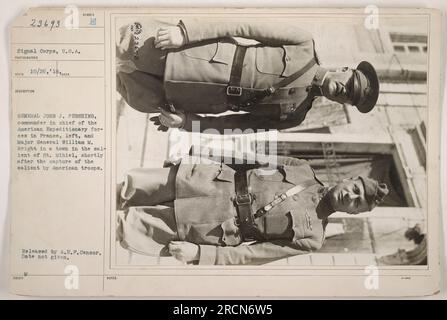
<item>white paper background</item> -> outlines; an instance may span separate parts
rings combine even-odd
[[[314,7],[363,7],[374,4],[379,7],[418,7],[437,8],[443,11],[444,19],[444,40],[447,36],[447,18],[447,0],[427,0],[423,1],[411,0],[402,1],[392,0],[373,1],[369,0],[346,0],[342,1],[303,0],[290,1],[284,0],[258,0],[254,1],[244,0],[219,1],[213,0],[178,1],[167,0],[163,1],[149,0],[142,1],[134,0],[98,0],[94,1],[82,0],[70,1],[60,0],[44,1],[22,0],[0,1],[0,43],[1,47],[0,54],[0,299],[24,299],[28,298],[10,295],[7,293],[9,269],[8,251],[9,245],[8,194],[9,174],[9,100],[9,34],[8,27],[16,17],[25,11],[27,7],[36,6],[62,6],[70,4],[81,6],[136,6],[141,7],[145,6],[180,7],[188,6],[193,7]],[[442,218],[442,226],[443,230],[442,239],[443,243],[442,248],[443,253],[441,261],[443,273],[442,280],[442,292],[433,298],[440,299],[447,299],[447,269],[446,264],[447,248],[446,244],[447,224],[447,215],[444,211]],[[444,125],[442,129],[441,154],[441,175],[442,191],[447,189],[447,172],[446,168],[447,162],[447,113],[442,112],[442,121]],[[447,88],[445,80],[443,84],[444,91],[442,99],[444,108],[447,103]],[[447,70],[445,62],[446,50],[443,42],[443,58],[442,65],[445,75]],[[447,208],[447,197],[441,197],[443,209]]]

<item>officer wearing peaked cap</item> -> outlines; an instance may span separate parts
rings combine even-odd
[[[137,253],[157,256],[172,255],[182,261],[189,263],[225,265],[246,264],[262,264],[290,256],[308,253],[320,249],[323,244],[327,219],[333,212],[338,211],[356,214],[372,210],[383,201],[388,192],[387,186],[365,176],[346,179],[330,188],[320,182],[306,160],[278,156],[277,164],[267,171],[261,166],[230,165],[217,163],[199,164],[190,164],[185,161],[169,168],[155,169],[138,168],[129,171],[118,191],[119,222],[117,236],[122,246]]]
[[[250,20],[240,21],[212,19],[182,19],[175,27],[152,20],[139,21],[120,29],[117,44],[117,89],[130,106],[142,112],[161,112],[160,116],[151,119],[162,130],[172,127],[181,127],[188,131],[214,129],[222,133],[224,129],[282,129],[297,126],[303,121],[315,98],[321,96],[340,103],[356,106],[359,111],[365,113],[371,111],[378,99],[379,83],[375,68],[364,60],[354,69],[345,67],[335,70],[329,70],[319,65],[312,36],[307,32],[289,23]],[[235,114],[217,116],[205,116],[200,114],[219,114],[234,110]],[[200,128],[192,128],[193,120],[200,124]]]

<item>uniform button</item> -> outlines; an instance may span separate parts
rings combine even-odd
[[[296,89],[294,88],[292,88],[289,90],[289,94],[294,94],[296,91]]]
[[[286,56],[285,61],[288,62],[292,59],[288,56]]]
[[[292,198],[294,199],[292,200],[298,201],[299,200],[299,196],[298,195],[294,195]]]

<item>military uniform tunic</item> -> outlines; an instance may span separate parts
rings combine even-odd
[[[179,23],[185,35],[186,44],[180,48],[166,52],[153,48],[153,23],[142,21],[121,29],[118,41],[117,56],[120,60],[129,62],[134,68],[122,68],[117,75],[117,89],[131,106],[143,112],[157,112],[156,108],[165,102],[173,103],[176,109],[186,111],[187,119],[184,128],[191,131],[191,121],[199,119],[202,130],[212,128],[221,131],[226,128],[278,129],[296,126],[304,120],[306,114],[311,107],[313,96],[309,91],[312,84],[319,80],[317,72],[320,68],[317,63],[295,81],[254,105],[248,110],[234,114],[215,117],[209,116],[201,116],[197,114],[218,114],[231,110],[233,103],[229,103],[226,89],[229,82],[235,50],[238,45],[247,47],[243,62],[240,86],[243,88],[242,101],[254,92],[268,88],[301,69],[312,59],[316,59],[314,41],[309,33],[293,25],[285,23],[260,22],[212,21],[205,19],[184,19]]]
[[[285,157],[279,157],[279,164],[273,171],[257,168],[246,170],[249,191],[253,197],[253,211],[258,210],[295,185],[299,185],[309,180],[314,181],[306,189],[290,197],[263,216],[254,220],[259,233],[252,244],[243,243],[244,237],[239,228],[234,200],[235,195],[234,168],[224,164],[181,164],[176,167],[175,183],[171,186],[176,188],[172,206],[160,206],[149,202],[146,207],[143,201],[131,201],[145,190],[134,190],[136,185],[145,185],[137,180],[152,179],[149,175],[128,173],[125,189],[122,193],[127,202],[126,210],[120,221],[121,239],[127,247],[140,249],[134,251],[142,253],[152,251],[147,246],[130,242],[156,236],[157,243],[167,244],[172,240],[180,240],[194,243],[200,246],[200,264],[261,264],[286,257],[311,252],[320,248],[324,240],[324,227],[327,220],[318,218],[316,210],[325,189],[315,176],[314,172],[305,160]]]

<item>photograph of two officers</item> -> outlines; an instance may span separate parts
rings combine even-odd
[[[126,105],[144,114],[151,114],[150,122],[163,132],[173,128],[188,132],[224,135],[235,130],[243,133],[271,130],[298,132],[304,124],[343,113],[344,108],[355,108],[365,121],[364,128],[368,128],[366,115],[375,110],[380,94],[379,76],[373,62],[360,59],[353,66],[327,67],[320,61],[313,34],[296,25],[293,20],[279,23],[273,20],[185,18],[172,22],[143,19],[119,26],[117,34],[116,61],[116,88]],[[117,239],[124,248],[140,254],[170,256],[186,263],[199,264],[261,264],[320,250],[326,240],[329,216],[336,212],[352,215],[371,211],[378,206],[424,207],[408,197],[402,177],[395,177],[396,166],[389,156],[373,153],[359,160],[350,146],[338,164],[329,169],[327,162],[333,151],[323,150],[321,155],[315,156],[295,151],[278,154],[274,174],[262,175],[262,162],[254,166],[232,164],[193,164],[183,161],[161,168],[128,168],[123,181],[118,181],[117,210],[122,210],[117,227]],[[415,262],[392,256],[400,244],[410,240],[405,233],[386,250],[380,249],[381,244],[370,233],[371,248],[358,248],[377,257],[387,253],[384,264],[423,263],[423,259]],[[402,83],[412,80],[419,83],[426,80],[417,72],[410,73],[411,77],[400,79]],[[308,116],[323,103],[334,107],[334,112],[325,107],[325,114]],[[396,40],[395,22],[389,22],[389,41]],[[421,39],[420,50],[423,55],[424,38],[417,34],[415,39]],[[386,77],[401,77],[398,73],[387,72]],[[420,226],[408,223],[408,231]],[[354,240],[357,235],[353,233],[344,240]],[[326,125],[322,133],[332,134]],[[350,118],[341,124],[350,125]],[[395,44],[390,50],[400,50]]]

